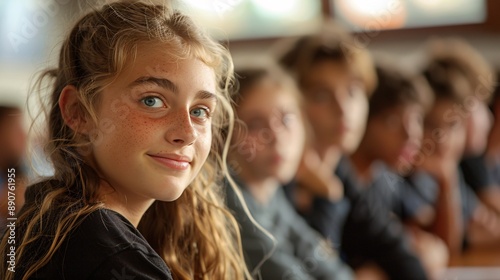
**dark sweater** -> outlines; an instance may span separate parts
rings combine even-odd
[[[390,279],[422,280],[427,279],[423,266],[418,259],[412,252],[406,239],[401,223],[391,217],[390,208],[380,198],[378,191],[362,192],[350,161],[346,158],[342,158],[335,173],[343,183],[345,196],[342,200],[335,202],[320,198],[316,198],[310,213],[302,213],[310,225],[332,241],[334,246],[339,249],[342,255],[351,266],[356,268],[368,262],[375,262],[386,272]],[[384,180],[380,182],[397,183],[393,180]],[[291,190],[295,186],[291,185],[287,187]],[[397,190],[388,185],[384,187]]]
[[[173,280],[170,271],[163,259],[155,252],[136,228],[125,218],[117,212],[107,209],[98,209],[83,218],[76,228],[67,236],[46,265],[34,273],[29,279],[66,279],[71,280],[90,279],[114,280],[124,279]],[[36,242],[29,244],[22,259],[17,261],[13,279],[22,279],[28,269],[46,253],[52,242],[53,238],[47,230],[56,226],[51,220],[55,217],[66,214],[52,210],[53,214],[47,217],[47,221],[43,224],[42,235]],[[28,188],[25,205],[38,204],[43,195],[41,190],[45,188],[38,186]],[[16,242],[20,241],[21,231],[25,230],[26,225],[18,225],[16,238]]]
[[[240,184],[245,201],[252,215],[259,224],[273,235],[277,243],[273,252],[274,245],[273,241],[254,225],[248,218],[234,192],[230,186],[226,186],[227,200],[228,207],[232,210],[241,227],[241,234],[245,258],[250,270],[258,270],[262,279],[305,279],[309,280],[316,279],[332,280],[339,279],[352,279],[352,271],[335,255],[330,253],[321,241],[320,235],[310,228],[307,224],[295,211],[286,198],[283,189],[279,188],[266,205],[259,204],[247,190]]]
[[[146,241],[136,228],[121,215],[111,210],[101,209],[90,214],[63,244],[48,264],[38,271],[32,279],[66,279],[70,280],[85,279],[135,279],[153,279],[157,280],[162,279],[171,280],[172,278],[169,270],[165,263]]]

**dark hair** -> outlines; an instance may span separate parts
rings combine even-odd
[[[431,92],[429,87],[423,78],[417,75],[412,75],[404,72],[396,67],[383,66],[379,65],[376,69],[378,84],[373,93],[369,102],[369,116],[371,117],[396,106],[410,104],[417,104],[422,106],[425,110],[429,109],[433,101]]]
[[[444,60],[434,60],[424,69],[423,74],[431,88],[436,99],[447,99],[459,103],[463,103],[466,97],[470,95],[471,86],[468,82],[463,72],[450,61]]]
[[[423,71],[437,98],[444,98],[452,100],[456,102],[462,103],[464,99],[475,94],[481,94],[476,96],[484,102],[490,102],[496,78],[493,70],[487,61],[479,53],[463,40],[457,39],[449,38],[447,39],[435,39],[430,42],[427,50],[428,62]]]

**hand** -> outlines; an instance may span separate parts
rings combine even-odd
[[[440,157],[437,155],[429,155],[423,162],[419,167],[423,170],[427,172],[434,177],[439,183],[448,182],[448,183],[456,181],[457,176],[458,162],[450,159]]]
[[[343,197],[343,185],[339,178],[333,173],[341,156],[333,153],[327,153],[325,159],[321,160],[319,156],[315,151],[309,149],[305,151],[297,173],[297,181],[301,186],[315,195],[326,198],[332,201],[337,201]]]

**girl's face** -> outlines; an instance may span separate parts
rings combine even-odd
[[[212,136],[210,115],[216,108],[216,81],[213,69],[196,59],[172,59],[165,47],[139,46],[135,60],[102,91],[97,107],[98,125],[90,132],[93,161],[104,180],[121,193],[127,195],[127,199],[137,198],[170,201],[177,199],[197,175],[206,160],[210,150]]]
[[[386,110],[371,118],[368,122],[365,138],[366,144],[370,154],[375,158],[383,161],[395,170],[403,173],[408,167],[413,165],[414,156],[418,153],[421,145],[423,134],[423,117],[424,113],[421,106],[414,104],[407,104],[398,106]]]
[[[236,170],[243,179],[251,178],[258,179],[273,177],[284,183],[290,181],[296,173],[305,142],[305,131],[297,98],[287,87],[279,87],[274,84],[263,81],[248,91],[238,106],[237,113],[240,120],[246,125],[248,130],[240,133],[235,133],[233,140],[234,149],[231,156],[236,160],[238,165]]]
[[[368,109],[368,101],[366,93],[362,83],[351,74],[347,66],[341,63],[329,61],[323,61],[314,64],[309,70],[304,78],[303,87],[306,104],[306,113],[314,132],[315,140],[318,144],[324,147],[335,145],[342,149],[345,153],[352,153],[358,146],[364,133],[367,119]]]

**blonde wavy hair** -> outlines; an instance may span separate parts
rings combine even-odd
[[[136,1],[121,1],[108,4],[87,14],[77,22],[62,45],[58,67],[42,72],[35,85],[35,91],[41,92],[44,84],[48,82],[51,89],[50,98],[45,102],[48,124],[49,141],[45,148],[54,166],[55,175],[29,187],[26,196],[28,202],[19,213],[17,222],[16,245],[16,273],[22,273],[22,279],[27,279],[49,262],[51,258],[71,232],[76,228],[87,215],[105,206],[98,199],[99,178],[95,170],[83,160],[83,153],[88,152],[90,141],[86,136],[76,133],[65,124],[58,106],[59,95],[66,85],[74,85],[78,90],[81,110],[93,121],[98,122],[95,110],[101,90],[121,73],[125,65],[137,56],[137,46],[142,43],[161,44],[178,59],[197,58],[214,69],[218,85],[217,94],[220,104],[213,116],[212,148],[208,158],[197,177],[177,200],[172,202],[155,202],[144,215],[137,227],[153,248],[167,263],[175,279],[247,279],[251,277],[245,265],[237,223],[224,204],[220,183],[223,176],[228,176],[226,158],[229,146],[229,138],[233,131],[234,116],[230,102],[230,90],[234,81],[232,60],[227,49],[207,36],[186,16],[163,4],[155,4]],[[7,270],[6,254],[0,254],[0,279],[12,280],[15,275]],[[6,234],[0,244],[4,253],[10,245]],[[35,244],[43,244],[40,248],[33,248]]]

